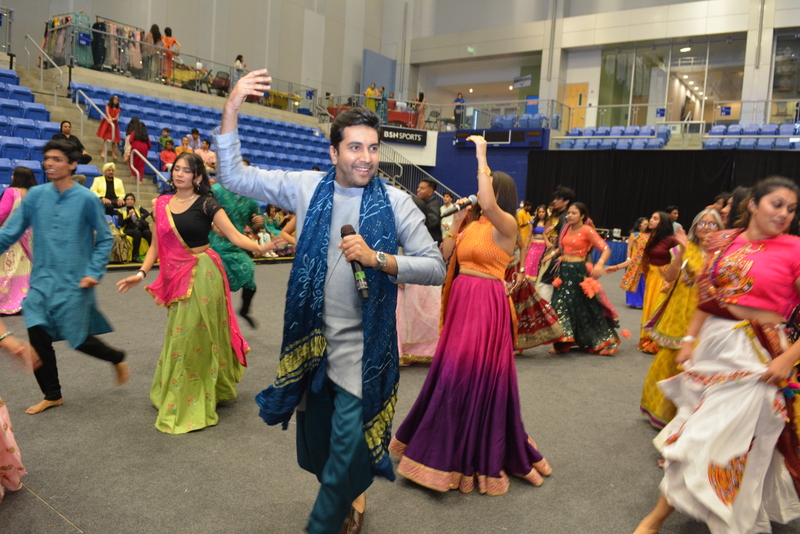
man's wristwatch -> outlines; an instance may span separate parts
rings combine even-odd
[[[376,252],[376,259],[378,263],[377,268],[378,270],[383,271],[386,267],[388,259],[385,253],[381,251],[377,251],[379,252]]]

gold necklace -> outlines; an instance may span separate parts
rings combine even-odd
[[[190,201],[196,198],[196,195],[193,194],[193,195],[185,199],[182,199],[175,195],[175,200],[180,203],[185,203]]]

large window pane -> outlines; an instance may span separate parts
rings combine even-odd
[[[709,61],[707,79],[704,94],[700,95],[705,104],[703,119],[708,123],[738,123],[740,119],[740,104],[728,101],[740,101],[742,97],[746,44],[745,35],[740,35],[723,40],[711,41],[709,45]],[[725,110],[726,115],[722,115],[723,108],[730,108],[730,114]]]
[[[634,69],[634,52],[631,50],[607,51],[603,53],[598,101],[600,107],[597,119],[597,126],[627,125],[632,82]]]

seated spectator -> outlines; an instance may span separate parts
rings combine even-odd
[[[281,225],[283,218],[280,212],[275,205],[269,204],[266,209],[265,217],[265,227],[269,233],[274,238],[278,237],[281,231]]]
[[[393,110],[397,109],[397,103],[395,99],[395,96],[393,92],[390,92],[388,96],[388,109]]]
[[[114,177],[115,171],[115,165],[112,161],[103,165],[103,176],[95,177],[91,189],[100,199],[103,202],[106,214],[112,216],[116,214],[116,210],[124,204],[125,190],[121,179]]]
[[[65,140],[72,144],[76,148],[74,149],[82,154],[78,159],[78,164],[89,164],[93,157],[87,152],[79,139],[71,134],[71,122],[66,120],[61,122],[61,132],[52,136],[52,140]]]
[[[191,131],[191,138],[189,141],[189,146],[192,150],[196,151],[201,148],[201,144],[202,145],[198,129],[194,128]]]
[[[174,142],[170,135],[170,128],[163,128],[161,132],[161,136],[159,139],[159,145],[162,150],[166,148],[167,141],[172,142],[174,147]]]
[[[190,140],[188,136],[184,136],[181,140],[182,144],[175,149],[176,157],[185,152],[194,153],[194,150],[189,146]]]
[[[210,142],[208,139],[204,139],[201,144],[201,148],[194,151],[196,154],[201,156],[204,162],[206,169],[207,173],[211,174],[216,172],[216,153],[210,150]]]
[[[141,261],[141,257],[151,245],[152,239],[152,233],[149,225],[145,219],[152,215],[144,208],[135,206],[136,199],[134,194],[130,193],[125,196],[124,205],[119,211],[120,216],[122,220],[121,227],[124,234],[132,238],[132,261]],[[148,246],[142,251],[140,247],[143,237]]]
[[[160,159],[162,163],[162,170],[166,171],[170,171],[173,163],[177,157],[177,155],[174,149],[174,144],[171,138],[165,142],[165,149],[161,151],[160,155]]]

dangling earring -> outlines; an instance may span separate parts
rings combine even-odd
[[[194,182],[194,189],[195,193],[199,194],[201,192],[200,189],[200,185],[199,187],[200,182]]]

